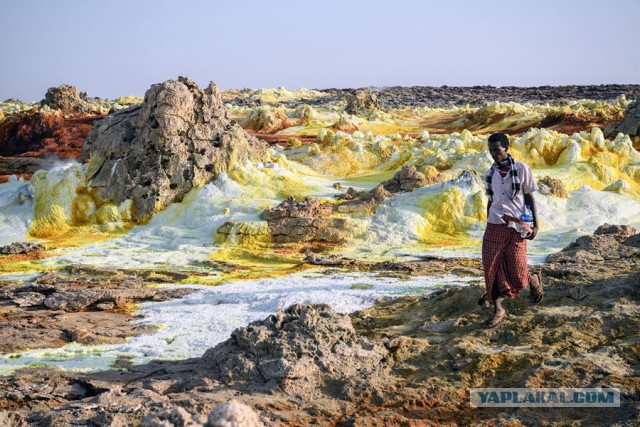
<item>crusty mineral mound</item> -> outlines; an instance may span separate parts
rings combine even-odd
[[[275,243],[313,242],[334,243],[342,243],[347,239],[348,222],[347,218],[333,217],[333,209],[330,205],[312,197],[308,197],[298,202],[292,196],[277,206],[266,209],[260,216],[267,221],[269,233]]]
[[[235,330],[230,339],[207,351],[202,358],[204,364],[210,366],[215,376],[228,383],[248,381],[273,387],[280,387],[290,395],[309,397],[321,390],[330,395],[349,398],[357,396],[362,389],[374,389],[382,384],[390,366],[388,350],[380,343],[375,343],[357,334],[348,315],[342,315],[334,312],[326,305],[294,305],[261,321],[253,322],[246,327]]]
[[[68,112],[86,113],[92,110],[91,109],[90,105],[80,97],[76,86],[63,84],[57,87],[53,87],[49,88],[42,103],[54,109],[62,110]]]
[[[365,116],[378,109],[379,107],[376,94],[365,89],[361,89],[351,93],[347,93],[345,97],[347,101],[347,105],[345,111],[350,114]]]
[[[33,251],[44,250],[45,248],[43,245],[31,242],[15,242],[8,245],[0,246],[0,255],[23,254],[28,253]]]
[[[635,244],[640,236],[635,234],[636,232],[635,228],[627,225],[616,225],[604,224],[598,228],[592,236],[582,236],[559,252],[548,256],[546,261],[549,263],[569,263],[580,264],[637,257],[640,256],[640,250]]]
[[[220,173],[246,161],[265,161],[267,145],[256,138],[247,134],[238,124],[228,118],[217,86],[212,83],[204,90],[200,90],[196,83],[184,77],[153,85],[147,92],[143,103],[115,113],[98,122],[87,137],[83,150],[83,157],[90,159],[87,174],[90,187],[95,188],[100,198],[117,203],[132,199],[134,221],[142,222],[172,202],[179,202],[190,189],[208,183]]]
[[[347,201],[335,207],[339,213],[360,214],[364,214],[369,215],[376,211],[378,204],[382,202],[394,193],[412,191],[416,189],[445,180],[445,175],[437,171],[436,167],[430,166],[423,167],[424,173],[420,171],[413,165],[409,166],[404,166],[389,180],[382,183],[372,190],[365,192],[358,193],[350,187],[346,193],[337,197]]]

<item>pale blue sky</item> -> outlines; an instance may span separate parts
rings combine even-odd
[[[58,1],[0,0],[0,98],[17,97],[28,101],[41,100],[48,87],[70,82],[93,96],[113,98],[127,94],[142,95],[151,84],[185,74],[203,85],[212,79],[223,88],[262,87],[312,88],[411,85],[506,85],[529,86],[573,84],[640,83],[639,24],[640,0],[539,0],[347,1],[164,1],[160,0],[96,1],[80,0]]]

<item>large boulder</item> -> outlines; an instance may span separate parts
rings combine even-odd
[[[92,111],[90,105],[80,97],[76,86],[63,84],[57,87],[52,87],[48,89],[44,99],[41,103],[55,109],[67,112],[88,113],[86,112]]]
[[[97,123],[87,137],[83,150],[83,158],[90,160],[87,172],[90,187],[96,190],[101,199],[120,204],[129,198],[133,202],[133,221],[144,222],[153,214],[173,202],[181,201],[184,195],[193,188],[204,185],[215,178],[218,174],[246,161],[267,161],[267,144],[247,134],[238,124],[228,118],[218,87],[212,82],[205,90],[200,90],[195,82],[187,78],[181,78],[153,85],[146,93],[142,104],[109,115]]]
[[[213,376],[226,383],[250,382],[284,390],[292,396],[312,396],[320,391],[327,394],[344,398],[353,398],[365,390],[372,390],[384,383],[390,364],[390,355],[385,346],[357,334],[348,315],[343,315],[333,312],[327,305],[295,305],[264,320],[254,322],[233,332],[231,338],[206,352],[202,358],[202,364],[213,371]]]

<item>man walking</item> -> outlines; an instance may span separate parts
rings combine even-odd
[[[481,302],[488,298],[494,307],[493,313],[485,323],[485,327],[491,328],[497,325],[506,314],[501,302],[507,297],[513,298],[530,284],[530,300],[534,303],[541,301],[543,296],[543,288],[538,274],[531,275],[527,267],[526,252],[526,239],[533,240],[536,236],[539,224],[535,203],[532,193],[539,190],[530,168],[526,164],[517,161],[508,153],[509,145],[508,137],[503,133],[493,133],[488,140],[489,152],[494,161],[486,176],[486,191],[489,199],[487,209],[487,227],[483,238],[482,256],[485,278],[486,293]],[[525,206],[530,206],[533,217],[533,227],[529,226],[520,219],[525,210]]]

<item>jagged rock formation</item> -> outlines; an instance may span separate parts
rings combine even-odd
[[[153,214],[173,202],[178,202],[191,189],[205,184],[215,178],[218,174],[246,161],[266,161],[266,144],[249,135],[237,124],[227,118],[218,87],[212,83],[204,90],[200,90],[196,83],[184,77],[151,86],[146,94],[144,102],[140,105],[116,112],[97,123],[88,136],[83,149],[83,157],[90,160],[87,175],[90,187],[96,189],[99,198],[120,204],[130,198],[133,203],[135,221],[145,221]]]
[[[216,243],[226,242],[232,234],[237,236],[240,241],[266,244],[273,243],[324,243],[333,244],[344,243],[347,239],[349,222],[348,218],[335,216],[335,213],[360,216],[373,214],[378,205],[394,193],[411,191],[443,180],[445,176],[432,167],[427,166],[428,176],[421,172],[414,166],[405,166],[389,180],[382,183],[370,191],[358,192],[349,187],[344,194],[336,196],[342,203],[334,205],[309,197],[299,201],[290,196],[278,206],[264,210],[260,217],[267,222],[267,230],[253,224],[228,222],[222,225],[216,232],[215,239]]]
[[[395,193],[410,191],[445,180],[445,175],[440,173],[432,166],[428,166],[424,169],[427,174],[419,171],[414,165],[409,166],[404,166],[389,180],[382,183],[371,191],[358,193],[350,187],[346,193],[337,197],[347,201],[337,206],[336,210],[341,213],[360,214],[369,214],[374,213],[378,204]]]
[[[76,86],[63,84],[57,87],[52,87],[48,89],[44,99],[41,104],[46,105],[54,109],[61,110],[68,112],[87,113],[91,110],[91,106],[78,95],[78,91]]]
[[[42,245],[31,242],[16,242],[8,245],[0,246],[0,255],[22,254],[27,253],[33,251],[43,250],[46,248]]]
[[[582,236],[558,253],[552,254],[547,257],[547,263],[582,263],[601,262],[608,260],[631,258],[640,256],[640,249],[636,243],[638,240],[638,235],[634,236],[636,231],[634,227],[623,225],[616,225],[604,224],[597,229],[592,236]]]
[[[348,223],[346,218],[333,217],[333,210],[331,206],[316,199],[308,197],[301,201],[297,201],[293,197],[289,198],[276,207],[267,209],[261,214],[261,218],[267,221],[269,232],[275,243],[313,242],[334,243],[345,242]]]
[[[212,369],[216,377],[227,383],[248,382],[267,385],[272,388],[280,387],[293,396],[308,396],[328,394],[345,398],[355,398],[364,390],[380,387],[389,368],[388,351],[382,344],[372,342],[356,334],[349,316],[335,313],[327,305],[294,305],[267,318],[234,331],[230,339],[207,351],[202,358],[202,363]]]
[[[370,91],[363,89],[352,92],[346,93],[345,97],[347,101],[347,105],[345,111],[350,114],[365,116],[378,109],[379,107],[376,94]]]
[[[640,99],[628,105],[623,119],[619,122],[614,124],[608,125],[604,128],[604,134],[610,137],[614,137],[618,133],[628,134],[636,144],[640,143]]]

